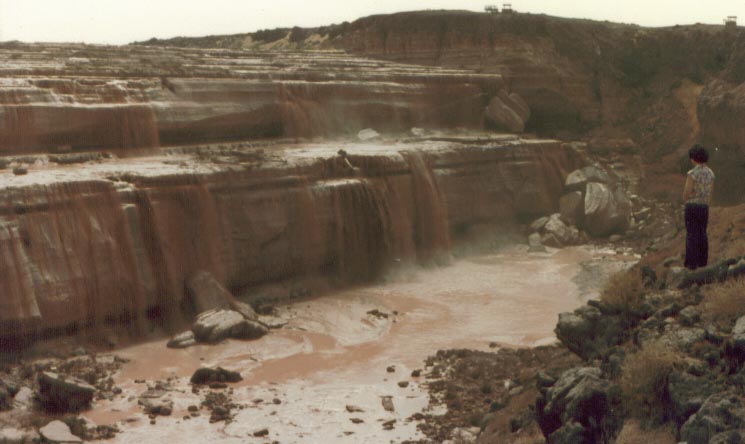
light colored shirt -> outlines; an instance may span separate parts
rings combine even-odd
[[[693,181],[693,189],[691,194],[686,203],[692,203],[708,205],[715,178],[713,171],[706,165],[698,164],[686,174]]]

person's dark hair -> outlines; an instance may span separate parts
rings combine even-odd
[[[695,144],[689,151],[689,158],[697,162],[702,163],[707,163],[709,156],[708,151],[703,146],[699,144]]]

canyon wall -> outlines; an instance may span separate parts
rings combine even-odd
[[[126,151],[192,143],[286,137],[301,138],[347,136],[369,127],[382,132],[403,132],[413,127],[483,129],[484,110],[490,100],[504,85],[501,76],[437,68],[424,68],[352,57],[337,51],[296,52],[259,52],[137,47],[112,47],[77,45],[30,45],[6,43],[0,47],[0,154],[107,149]]]
[[[398,260],[428,263],[449,252],[454,236],[473,224],[504,223],[555,211],[564,176],[579,164],[572,151],[557,142],[504,137],[493,139],[413,142],[393,144],[341,144],[202,147],[176,150],[166,155],[89,163],[72,168],[51,165],[22,176],[0,173],[0,240],[0,295],[0,329],[5,335],[54,334],[78,328],[121,324],[136,329],[147,315],[165,321],[177,319],[186,305],[184,282],[197,271],[208,270],[225,286],[236,291],[299,276],[320,275],[342,284],[369,282]],[[343,148],[353,169],[336,152]]]

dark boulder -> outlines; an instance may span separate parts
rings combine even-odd
[[[586,443],[600,442],[601,437],[612,435],[620,426],[621,422],[614,413],[616,402],[612,394],[613,384],[603,378],[600,369],[588,367],[570,369],[564,372],[552,387],[547,390],[536,402],[536,419],[542,431],[550,443],[567,443],[571,442]],[[583,432],[579,431],[577,425],[581,425]],[[578,441],[567,441],[572,438]]]
[[[95,392],[95,388],[85,382],[72,377],[50,372],[43,372],[38,375],[39,390],[38,397],[41,403],[46,410],[65,412],[77,412],[90,406]]]
[[[196,370],[192,376],[190,382],[193,384],[201,384],[199,385],[208,384],[214,382],[226,382],[233,383],[241,381],[243,379],[239,372],[230,371],[220,367],[210,368],[203,367]]]
[[[687,373],[674,371],[670,375],[668,381],[668,391],[673,408],[674,418],[678,424],[682,424],[703,405],[704,401],[710,396],[720,391],[721,387],[716,386],[706,378],[693,376]]]
[[[570,350],[586,360],[600,357],[606,352],[608,348],[618,344],[622,340],[623,331],[620,320],[617,316],[604,315],[596,306],[585,305],[570,313],[561,313],[555,331],[558,339]]]
[[[680,431],[681,440],[691,444],[709,444],[715,437],[719,438],[721,434],[745,428],[745,406],[741,397],[726,393],[719,393],[709,397],[700,409],[686,421]]]

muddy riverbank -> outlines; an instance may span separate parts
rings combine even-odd
[[[430,397],[429,386],[438,380],[425,360],[438,349],[465,349],[488,351],[547,345],[555,341],[553,330],[558,313],[572,310],[596,295],[608,274],[632,264],[633,256],[596,248],[580,247],[529,254],[524,246],[513,246],[492,254],[456,259],[448,266],[399,272],[380,285],[354,288],[311,299],[276,307],[274,316],[266,319],[279,327],[260,340],[250,342],[229,340],[213,346],[201,345],[181,350],[166,349],[166,339],[143,343],[115,351],[125,362],[113,376],[113,383],[122,393],[94,402],[93,409],[79,415],[93,425],[115,425],[120,431],[110,442],[118,443],[195,442],[266,442],[299,443],[397,442],[428,439],[424,432],[434,433],[428,424],[448,416],[448,401]],[[219,366],[240,372],[244,380],[225,388],[201,388],[193,390],[188,378],[201,366]],[[149,416],[138,401],[148,389],[156,389],[157,399],[173,406],[169,416]],[[227,398],[228,420],[214,421],[209,400],[219,395]],[[6,424],[23,413],[15,411],[4,414]]]

